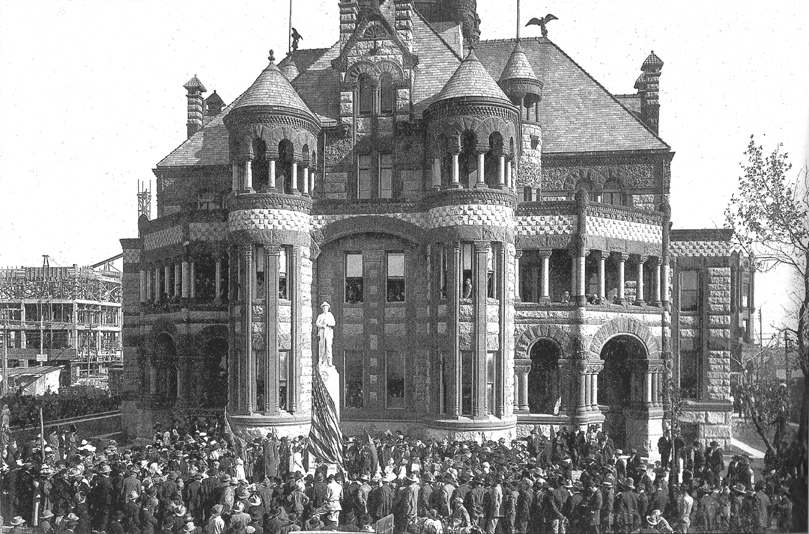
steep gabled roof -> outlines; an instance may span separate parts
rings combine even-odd
[[[521,43],[535,73],[544,84],[540,109],[540,123],[543,133],[543,154],[589,152],[649,150],[670,150],[669,146],[642,123],[639,119],[556,45],[545,37],[522,39]],[[493,77],[500,77],[513,49],[516,40],[481,41],[476,48],[476,52],[481,62]]]

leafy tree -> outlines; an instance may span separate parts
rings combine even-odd
[[[771,153],[765,155],[763,147],[751,136],[745,155],[748,161],[741,164],[742,174],[739,178],[738,193],[733,195],[725,212],[726,225],[733,230],[737,240],[746,251],[760,260],[757,266],[758,270],[768,270],[780,265],[788,267],[801,282],[792,293],[795,309],[791,310],[795,323],[783,326],[791,331],[796,341],[799,364],[805,378],[809,375],[809,274],[806,269],[809,264],[809,180],[806,167],[793,175],[787,152],[782,152],[780,143]],[[797,443],[805,444],[807,440],[807,424],[809,401],[809,388],[804,387]],[[806,510],[806,486],[804,483],[802,497],[795,500]],[[805,467],[807,459],[804,445],[801,462]],[[806,513],[798,514],[805,521]]]

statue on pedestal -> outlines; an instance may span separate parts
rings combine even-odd
[[[330,311],[330,304],[324,301],[321,305],[322,313],[317,318],[315,324],[318,330],[319,346],[319,366],[333,367],[332,356],[333,329],[336,324],[335,318]]]

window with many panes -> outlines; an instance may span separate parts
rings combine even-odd
[[[386,407],[389,409],[404,409],[405,405],[405,370],[404,353],[389,351],[386,354]]]
[[[344,370],[343,374],[344,380],[344,403],[346,408],[363,408],[364,404],[364,398],[363,394],[364,384],[364,360],[362,351],[345,351],[344,356]]]
[[[359,79],[358,84],[358,89],[359,115],[364,116],[369,116],[373,114],[374,110],[375,90],[375,86],[371,77],[363,74]]]
[[[387,273],[386,296],[387,302],[405,302],[405,277],[404,252],[389,252],[387,255]]]
[[[680,272],[680,311],[697,311],[699,307],[699,271],[695,270],[689,270]]]
[[[347,253],[345,257],[345,302],[349,304],[359,303],[363,302],[363,257],[361,253]]]

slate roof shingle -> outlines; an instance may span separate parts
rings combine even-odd
[[[510,104],[512,103],[479,61],[473,49],[463,61],[435,99],[436,102],[457,98],[472,97],[484,97]]]

